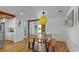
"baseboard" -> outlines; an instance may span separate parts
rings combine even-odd
[[[19,42],[23,40],[28,39],[28,37],[25,37],[25,38],[18,40],[14,40],[14,43]]]
[[[69,49],[70,49],[71,52],[78,52],[79,51],[79,47],[75,44],[74,43],[72,40],[70,40],[66,41],[67,44]]]
[[[5,41],[14,42],[14,40],[11,40],[5,39]]]

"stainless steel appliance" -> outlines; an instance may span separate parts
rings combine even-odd
[[[0,48],[3,48],[4,47],[5,37],[5,23],[1,22],[0,25]]]

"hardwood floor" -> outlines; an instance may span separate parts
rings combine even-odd
[[[63,41],[57,41],[55,49],[56,52],[69,52],[69,50],[67,44]]]
[[[5,40],[4,47],[5,48],[0,48],[0,52],[10,52],[14,51],[13,47],[14,49],[14,42],[9,40]]]
[[[17,42],[18,43],[11,42],[9,41],[5,41],[5,47],[4,48],[0,48],[0,52],[32,52],[32,49],[28,49],[28,45],[27,40],[26,38],[25,40]],[[69,52],[69,50],[65,42],[63,41],[57,41],[55,49],[56,52]]]
[[[32,52],[32,49],[28,49],[28,43],[26,38],[25,40],[17,42],[16,44],[15,42],[15,46],[14,51],[17,52]]]

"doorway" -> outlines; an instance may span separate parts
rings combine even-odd
[[[0,25],[0,48],[3,48],[4,47],[5,37],[5,23],[1,22]]]
[[[36,21],[37,22],[40,20],[38,19],[34,20],[28,20],[28,36],[29,38],[31,34],[35,34],[35,27],[37,26],[34,25]]]

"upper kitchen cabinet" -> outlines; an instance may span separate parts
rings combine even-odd
[[[72,7],[71,7],[68,12],[66,17],[65,24],[67,27],[73,27],[78,25],[78,7],[76,6]]]
[[[11,14],[6,12],[0,11],[0,19],[6,18],[4,19],[10,19],[15,18],[15,15]]]

